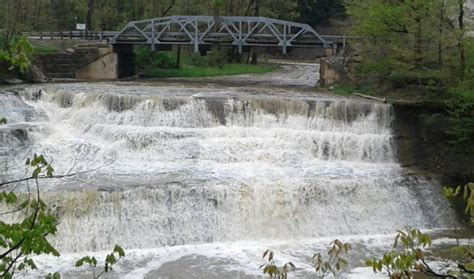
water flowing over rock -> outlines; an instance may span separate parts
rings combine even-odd
[[[390,105],[352,99],[302,95],[283,98],[274,94],[254,94],[237,89],[166,86],[158,87],[134,84],[59,84],[28,87],[18,95],[0,95],[0,106],[10,124],[0,129],[1,147],[11,149],[0,154],[2,160],[11,160],[29,152],[40,152],[52,159],[57,173],[65,173],[74,165],[75,171],[96,170],[70,179],[46,183],[45,198],[61,216],[58,235],[54,241],[61,252],[103,251],[118,243],[126,249],[138,249],[220,242],[267,240],[284,240],[326,237],[337,235],[368,235],[390,233],[399,228],[414,226],[429,228],[446,227],[450,217],[445,214],[447,206],[431,181],[415,176],[407,176],[395,159],[391,127],[394,115]]]

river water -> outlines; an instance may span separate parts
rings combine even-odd
[[[15,165],[34,152],[45,154],[51,160],[57,173],[80,173],[70,178],[42,183],[43,197],[60,216],[59,233],[52,241],[63,255],[58,259],[43,257],[36,258],[43,273],[60,271],[65,278],[88,278],[86,270],[74,269],[74,261],[84,254],[103,256],[117,243],[126,250],[127,256],[108,278],[260,278],[261,254],[268,248],[275,250],[278,262],[293,261],[298,268],[292,277],[312,278],[310,259],[315,252],[323,252],[331,240],[337,237],[353,243],[355,248],[350,260],[353,267],[361,267],[365,258],[381,252],[386,246],[395,230],[407,227],[433,229],[450,227],[453,217],[440,193],[438,182],[408,173],[397,162],[391,126],[394,120],[392,106],[358,99],[315,94],[312,89],[318,78],[316,64],[294,63],[281,65],[280,71],[258,76],[249,75],[207,79],[101,83],[72,83],[39,85],[5,89],[6,94],[0,95],[0,112],[10,123],[0,129],[0,159],[11,167],[3,174],[11,178],[23,175]],[[343,277],[366,278],[357,268],[345,273]],[[23,274],[34,278],[38,273]]]

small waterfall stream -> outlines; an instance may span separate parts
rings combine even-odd
[[[0,160],[12,162],[34,152],[42,153],[52,159],[57,173],[95,170],[70,179],[44,183],[44,198],[54,206],[61,218],[59,233],[54,242],[63,254],[108,250],[117,243],[130,250],[228,243],[271,241],[289,242],[301,239],[326,239],[334,236],[387,234],[404,227],[440,228],[448,226],[450,216],[444,215],[447,206],[433,183],[417,176],[407,176],[396,160],[391,128],[393,117],[390,105],[345,98],[332,98],[303,94],[292,97],[267,94],[247,94],[254,89],[226,89],[211,87],[152,86],[127,84],[64,84],[28,87],[17,94],[0,94],[0,112],[9,120],[9,124],[0,128]],[[137,268],[132,264],[130,275]]]

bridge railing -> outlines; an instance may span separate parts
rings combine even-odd
[[[66,39],[75,40],[110,40],[114,38],[118,33],[117,31],[79,31],[51,31],[47,32],[39,31],[29,32],[25,32],[22,34],[31,39],[46,40],[50,39],[58,40]]]
[[[117,31],[45,31],[23,32],[28,38],[38,40],[84,40],[107,41],[111,44],[114,40],[121,33]],[[347,45],[348,41],[356,39],[361,37],[342,35],[320,35],[321,38],[331,45],[336,44],[343,47]],[[221,38],[227,36],[226,34],[208,32],[208,35],[214,38]],[[176,38],[184,34],[181,32],[167,32],[168,36]],[[274,35],[268,34],[260,34],[259,38],[270,38]],[[147,30],[142,33],[151,37],[152,35],[150,30]],[[172,44],[182,44],[182,42],[169,43]],[[198,36],[203,37],[200,32]],[[305,38],[304,34],[301,38]],[[143,44],[147,44],[147,42],[143,42]]]

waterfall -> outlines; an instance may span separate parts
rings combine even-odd
[[[397,229],[409,226],[428,228],[445,227],[449,217],[442,213],[447,206],[431,181],[415,176],[407,176],[396,161],[391,128],[393,117],[391,105],[353,99],[301,96],[283,98],[279,96],[239,94],[215,91],[204,95],[198,88],[177,92],[177,88],[99,84],[68,84],[26,88],[17,94],[0,95],[0,107],[10,123],[0,129],[1,151],[0,158],[6,161],[27,151],[41,153],[52,159],[57,173],[65,173],[73,166],[75,171],[95,170],[67,180],[45,182],[43,196],[60,216],[59,234],[53,241],[62,252],[102,251],[120,242],[127,250],[178,245],[247,240],[313,238],[337,235],[364,235],[390,233]]]

